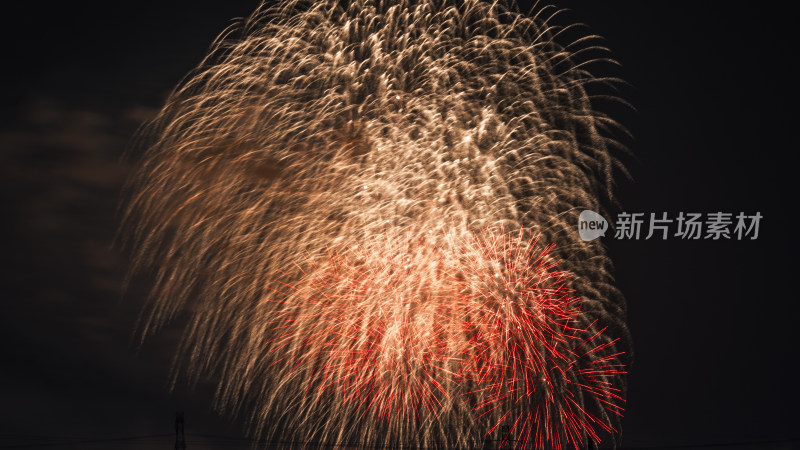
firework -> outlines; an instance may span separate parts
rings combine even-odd
[[[150,303],[142,320],[142,337],[184,312],[191,317],[180,348],[181,371],[218,380],[217,407],[235,414],[246,409],[256,435],[287,442],[464,447],[497,435],[519,447],[552,448],[584,447],[617,434],[624,401],[624,302],[610,281],[610,263],[601,244],[581,241],[574,227],[583,209],[602,210],[599,198],[610,198],[614,122],[591,108],[590,85],[609,81],[592,77],[567,49],[554,42],[561,30],[550,25],[554,11],[544,7],[529,18],[502,3],[362,0],[349,3],[288,1],[259,11],[219,39],[210,55],[173,94],[145,136],[148,147],[132,180],[126,221],[135,253],[133,272],[153,267],[156,275]]]

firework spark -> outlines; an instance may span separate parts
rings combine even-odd
[[[611,283],[610,262],[600,244],[581,241],[574,227],[581,209],[602,210],[599,198],[609,196],[614,159],[610,156],[612,120],[592,109],[588,86],[609,81],[592,77],[571,51],[554,41],[562,30],[550,25],[554,12],[545,7],[530,18],[501,3],[361,0],[349,3],[286,1],[275,7],[265,7],[219,39],[210,55],[173,94],[146,134],[148,148],[132,181],[127,220],[135,256],[132,272],[155,267],[153,298],[142,321],[143,337],[184,311],[191,317],[181,345],[182,367],[195,376],[212,376],[218,380],[218,407],[236,413],[247,408],[256,434],[285,441],[373,445],[466,446],[498,434],[518,447],[551,448],[585,447],[617,434],[624,403],[624,302]],[[589,48],[582,38],[571,47]]]

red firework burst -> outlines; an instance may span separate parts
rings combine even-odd
[[[488,233],[475,237],[474,242],[484,263],[483,268],[478,262],[464,266],[471,269],[465,276],[465,282],[475,287],[469,290],[475,306],[474,319],[464,325],[471,329],[474,354],[473,367],[468,367],[467,376],[474,376],[478,389],[468,394],[478,417],[491,415],[493,424],[487,435],[502,426],[504,445],[515,439],[517,447],[552,448],[583,447],[587,438],[597,442],[601,439],[598,431],[615,432],[606,417],[607,412],[621,415],[623,399],[611,380],[625,368],[615,362],[620,353],[604,354],[604,350],[612,348],[617,341],[604,337],[605,328],[597,330],[596,321],[587,324],[581,312],[581,301],[567,285],[572,273],[554,270],[559,262],[550,256],[553,245],[539,251],[536,238],[521,230],[516,236]],[[603,406],[603,412],[591,412],[584,404],[585,396],[594,396]]]
[[[398,427],[411,419],[418,423],[427,415],[437,418],[444,410],[464,401],[473,412],[474,420],[487,426],[486,436],[504,428],[504,442],[515,440],[517,447],[551,448],[580,447],[589,439],[600,442],[600,431],[614,432],[606,414],[621,414],[623,399],[610,380],[625,369],[615,361],[619,354],[607,354],[617,341],[606,338],[595,322],[587,320],[581,312],[581,301],[568,286],[570,272],[555,270],[559,262],[550,255],[553,245],[540,249],[536,238],[522,229],[514,236],[499,230],[461,240],[428,234],[423,238],[390,240],[387,236],[367,245],[353,245],[344,251],[330,251],[322,258],[311,256],[284,275],[291,279],[280,316],[272,322],[276,333],[271,351],[283,351],[287,377],[300,377],[306,385],[306,395],[329,395],[363,415],[371,414]],[[604,407],[600,412],[585,407],[585,397],[592,396]]]

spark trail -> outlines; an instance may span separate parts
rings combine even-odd
[[[125,225],[134,252],[133,273],[154,268],[156,276],[150,302],[141,322],[143,338],[182,312],[190,317],[179,352],[180,371],[217,380],[219,410],[250,415],[254,434],[289,442],[463,448],[502,432],[511,446],[537,448],[581,448],[615,438],[624,407],[626,331],[624,301],[611,282],[611,264],[599,242],[581,242],[575,227],[581,209],[602,210],[601,199],[610,200],[614,121],[592,109],[591,86],[611,81],[588,74],[579,49],[593,49],[590,36],[563,47],[555,43],[563,29],[550,25],[556,12],[548,7],[526,17],[504,3],[358,0],[350,3],[285,1],[274,7],[261,6],[249,19],[220,36],[209,56],[175,91],[143,137],[148,147],[131,182]]]

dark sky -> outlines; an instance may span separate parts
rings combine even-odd
[[[556,3],[571,10],[562,20],[587,23],[590,32],[602,35],[621,67],[597,66],[631,84],[620,92],[636,109],[608,108],[634,136],[626,141],[635,157],[625,158],[633,179],[619,182],[620,211],[658,213],[760,212],[763,217],[758,240],[605,240],[616,265],[617,282],[627,299],[634,350],[622,443],[625,448],[798,448],[797,315],[797,218],[793,197],[797,179],[797,75],[793,15],[764,1],[739,8],[688,1],[654,2],[588,0]],[[212,393],[204,384],[192,392],[182,383],[169,394],[169,369],[179,327],[171,327],[139,348],[131,339],[143,290],[136,285],[124,298],[120,292],[126,257],[110,247],[118,222],[119,192],[129,166],[119,160],[140,122],[154,114],[170,89],[201,59],[214,37],[237,17],[249,14],[256,1],[202,2],[145,0],[133,3],[19,2],[17,11],[3,13],[1,70],[0,181],[5,213],[0,318],[0,448],[170,448],[174,410],[186,410],[190,448],[234,448],[235,440],[223,441],[209,436],[243,437],[242,422],[214,415],[209,406]],[[84,440],[152,436],[146,439],[54,446]]]

